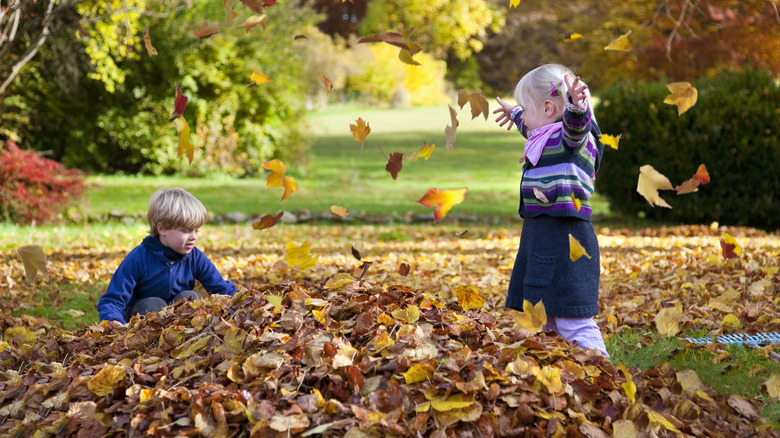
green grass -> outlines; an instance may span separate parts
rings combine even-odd
[[[199,179],[179,177],[96,176],[89,178],[94,187],[88,192],[83,214],[100,218],[115,209],[130,214],[145,212],[148,199],[152,192],[162,187],[183,187],[197,196],[212,213],[219,214],[238,211],[254,215],[275,213],[281,210],[322,212],[329,211],[331,205],[341,205],[356,213],[392,216],[432,212],[416,202],[431,187],[442,189],[468,187],[469,191],[464,202],[454,207],[451,213],[516,219],[521,168],[518,161],[522,153],[522,135],[501,128],[490,118],[486,121],[481,116],[471,121],[468,109],[459,112],[459,125],[453,150],[446,150],[444,128],[450,122],[448,108],[439,106],[402,109],[370,109],[346,107],[311,114],[310,131],[316,139],[305,165],[289,165],[287,174],[296,178],[299,191],[280,203],[282,188],[266,189],[266,173],[253,178],[241,179],[218,177]],[[385,169],[387,159],[383,153],[403,152],[405,157],[421,148],[424,142],[437,145],[429,160],[405,161],[396,181]],[[367,121],[372,129],[363,146],[354,140],[349,127],[359,116]],[[594,213],[609,214],[608,204],[596,194],[593,199]]]
[[[622,363],[628,367],[637,367],[644,370],[662,362],[668,362],[677,370],[693,369],[697,372],[703,383],[721,393],[732,394],[760,401],[762,416],[771,420],[776,426],[780,427],[780,401],[772,401],[762,389],[762,383],[775,374],[780,374],[780,364],[762,355],[758,350],[735,344],[727,346],[728,356],[718,360],[716,354],[701,348],[689,348],[681,339],[687,336],[698,337],[700,333],[681,333],[677,337],[665,338],[659,336],[654,332],[644,333],[638,330],[630,330],[611,337],[606,342],[613,363]],[[774,347],[777,352],[780,347]]]
[[[24,315],[47,318],[51,323],[66,330],[80,330],[98,321],[98,313],[96,309],[97,301],[104,292],[107,286],[107,282],[98,282],[88,285],[81,283],[77,284],[41,285],[35,286],[35,290],[30,295],[33,300],[25,302],[23,308],[10,312],[15,316]]]

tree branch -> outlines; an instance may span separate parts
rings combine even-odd
[[[36,43],[29,48],[24,55],[12,68],[11,73],[9,76],[0,87],[0,95],[2,95],[6,89],[19,73],[24,66],[35,56],[48,37],[50,30],[50,20],[54,4],[56,0],[50,0],[47,10],[43,18],[43,28]]]

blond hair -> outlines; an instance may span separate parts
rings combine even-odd
[[[536,113],[541,113],[544,102],[549,100],[553,103],[558,111],[562,112],[566,108],[568,90],[564,78],[568,74],[572,80],[577,76],[568,68],[559,64],[545,64],[529,72],[520,79],[514,91],[514,99],[523,110],[530,110]],[[586,89],[588,107],[593,118],[590,91]],[[557,91],[557,95],[553,97],[553,88]]]
[[[159,223],[166,229],[174,229],[179,228],[192,229],[196,229],[202,226],[207,220],[207,213],[206,209],[200,201],[185,190],[180,188],[174,188],[170,189],[161,189],[155,192],[149,199],[147,217],[150,227],[149,234],[155,236],[159,234],[157,227]]]

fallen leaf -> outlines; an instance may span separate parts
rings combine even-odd
[[[628,39],[628,37],[631,33],[631,29],[628,32],[620,36],[609,43],[603,50],[622,51],[630,51],[632,48],[631,44]]]
[[[770,378],[763,382],[762,384],[766,390],[769,397],[775,400],[780,399],[780,375],[773,374]]]
[[[210,37],[219,32],[219,28],[217,27],[208,28],[208,21],[205,21],[201,28],[195,30],[195,35],[200,39],[205,39]]]
[[[469,103],[471,107],[472,120],[482,113],[486,121],[489,115],[489,105],[487,99],[478,92],[469,93],[465,89],[461,89],[458,94],[458,104],[462,110],[464,104]]]
[[[149,23],[147,22],[145,26],[144,35],[143,40],[144,38],[144,41],[145,47],[149,56],[156,56],[158,53],[156,49],[152,45],[150,36],[149,31]]]
[[[540,299],[534,306],[529,300],[523,300],[523,312],[513,312],[513,318],[521,327],[529,332],[534,333],[540,332],[543,328],[547,321],[547,317],[544,304]]]
[[[99,396],[104,396],[114,392],[117,386],[125,377],[126,373],[124,365],[119,364],[115,365],[107,365],[100,370],[95,376],[90,379],[87,385],[90,391]]]
[[[445,130],[446,140],[446,145],[447,149],[452,150],[454,141],[455,141],[457,128],[459,125],[457,118],[457,114],[455,110],[452,106],[448,105],[450,113],[451,119],[451,124],[446,126]]]
[[[332,205],[330,208],[331,214],[340,218],[343,218],[348,216],[349,215],[349,211],[345,208],[340,206]]]
[[[471,286],[461,285],[454,292],[460,306],[466,311],[473,309],[480,310],[484,303],[477,287]]]
[[[609,146],[614,149],[617,150],[619,141],[622,136],[622,134],[615,136],[606,134],[602,134],[599,138],[602,144]]]
[[[723,233],[720,241],[720,245],[722,249],[722,254],[725,259],[729,259],[736,258],[740,256],[742,252],[742,248],[732,236],[727,233]]]
[[[257,26],[261,26],[265,31],[267,24],[267,19],[265,15],[254,15],[249,17],[243,22],[238,26],[244,28],[246,34],[253,28]]]
[[[276,414],[271,419],[269,423],[270,428],[276,431],[294,433],[300,432],[307,428],[310,424],[309,417],[305,414],[296,414],[288,415]]]
[[[688,82],[676,82],[674,83],[667,84],[667,87],[671,93],[664,99],[664,103],[674,105],[676,105],[678,109],[678,115],[680,115],[695,105],[698,95],[697,89]]]
[[[312,267],[317,263],[319,256],[315,256],[310,254],[311,245],[307,240],[299,246],[297,246],[293,243],[289,243],[285,248],[285,254],[284,261],[293,267],[297,268],[302,271]]]
[[[262,216],[258,221],[253,222],[252,227],[256,230],[264,230],[270,228],[274,226],[279,222],[283,215],[285,211],[280,211],[276,216],[266,215]]]
[[[27,281],[31,283],[35,281],[39,272],[43,274],[44,278],[48,281],[49,277],[47,267],[47,260],[42,248],[38,245],[26,245],[16,249],[17,254],[21,257],[23,264]]]
[[[464,394],[455,394],[448,397],[442,396],[430,396],[425,394],[426,397],[430,402],[433,409],[439,412],[445,412],[453,410],[466,408],[474,404],[474,400],[466,400]]]
[[[631,374],[626,368],[624,364],[620,363],[619,367],[623,373],[627,381],[621,384],[621,385],[624,390],[626,395],[632,404],[636,402],[635,396],[637,391],[636,385]]]
[[[393,180],[396,180],[399,172],[402,170],[403,162],[403,153],[397,152],[393,152],[390,156],[386,165],[385,170],[391,174]]]
[[[678,302],[672,307],[666,307],[662,309],[655,315],[654,320],[658,333],[664,337],[672,337],[679,333],[680,329],[680,324],[683,319],[682,305]]]
[[[663,175],[657,171],[650,165],[645,165],[640,168],[640,173],[637,186],[637,192],[645,198],[651,206],[655,205],[667,208],[673,208],[668,204],[659,195],[658,190],[672,190],[673,187],[670,181]]]
[[[569,234],[570,254],[570,258],[572,262],[576,262],[580,258],[583,256],[587,257],[589,260],[592,257],[587,253],[585,249],[575,237],[571,234]]]
[[[247,7],[254,12],[258,14],[262,14],[263,12],[263,4],[258,0],[240,0],[242,4],[243,4]]]
[[[434,188],[430,188],[422,198],[418,202],[424,206],[429,208],[435,206],[434,215],[434,222],[443,219],[454,205],[461,203],[465,198],[466,193],[469,189],[466,187],[456,189],[451,189],[441,190]]]
[[[177,82],[175,85],[176,86],[174,104],[174,110],[172,114],[168,119],[170,120],[176,117],[182,117],[188,101],[188,97],[182,94],[181,90]]]
[[[569,37],[565,38],[564,39],[565,42],[573,42],[582,38],[583,37],[581,34],[577,33],[571,33]]]
[[[185,154],[187,156],[189,164],[191,164],[194,157],[194,146],[191,142],[190,137],[190,129],[187,122],[182,116],[173,120],[173,123],[176,128],[178,133],[178,137],[177,158]]]
[[[430,380],[434,375],[435,371],[433,366],[428,362],[421,362],[413,366],[407,371],[402,374],[407,384],[411,384],[423,381]]]

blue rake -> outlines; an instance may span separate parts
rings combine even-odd
[[[766,345],[771,343],[780,342],[780,333],[776,332],[771,332],[769,333],[760,333],[752,335],[744,334],[733,334],[721,335],[714,337],[716,341],[725,344],[743,344]],[[696,338],[690,337],[685,337],[684,339],[689,342],[699,345],[706,345],[714,342],[713,337],[700,337]]]

